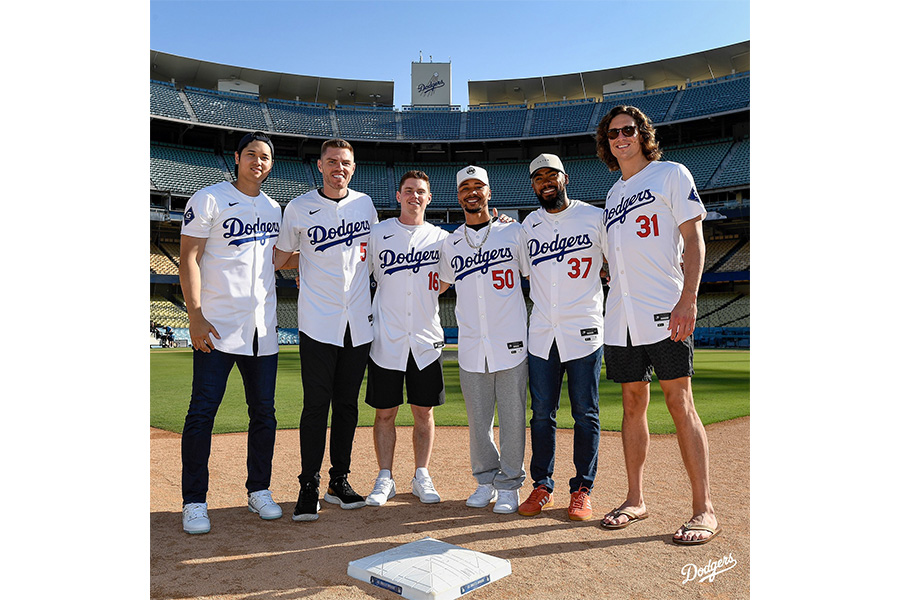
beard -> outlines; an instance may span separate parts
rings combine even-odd
[[[544,198],[541,194],[535,193],[541,207],[548,211],[558,210],[564,208],[567,204],[567,200],[564,188],[558,190],[556,194],[548,198]]]

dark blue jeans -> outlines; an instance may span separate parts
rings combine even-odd
[[[249,418],[246,485],[248,493],[269,488],[275,440],[276,424],[274,401],[278,355],[262,356],[247,356],[224,353],[216,350],[206,353],[197,350],[193,351],[193,378],[191,399],[182,436],[182,494],[184,504],[206,502],[209,478],[208,465],[214,419],[224,395],[228,376],[236,363],[243,379]]]
[[[560,362],[557,346],[554,341],[547,360],[541,359],[529,353],[529,386],[531,397],[532,417],[530,423],[532,454],[530,473],[535,486],[544,485],[552,491],[554,487],[553,475],[555,463],[556,433],[556,415],[559,408],[560,394],[564,374],[568,375],[568,389],[574,425],[574,439],[573,460],[576,472],[574,477],[569,480],[570,494],[583,487],[592,490],[596,473],[600,431],[598,411],[598,389],[603,351],[602,347],[587,356],[564,363]]]

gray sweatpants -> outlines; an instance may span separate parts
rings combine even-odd
[[[479,484],[493,484],[496,489],[516,490],[523,485],[525,478],[524,462],[525,448],[527,360],[515,367],[491,373],[473,373],[460,368],[460,383],[466,406],[469,429],[470,458],[473,475]],[[497,409],[500,449],[495,445],[493,435],[495,405]]]

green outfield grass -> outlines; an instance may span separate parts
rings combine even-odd
[[[702,421],[707,424],[750,415],[749,350],[703,350],[695,351],[695,374],[693,381],[695,404]],[[150,426],[180,433],[189,402],[192,364],[191,349],[152,349],[150,355]],[[280,348],[276,396],[276,415],[279,429],[297,429],[300,417],[302,394],[300,376],[299,354],[296,346],[284,346]],[[230,377],[226,394],[216,418],[214,433],[221,433],[246,431],[248,418],[239,371],[235,368]],[[456,360],[446,360],[444,364],[446,404],[435,409],[435,421],[438,426],[467,426],[465,407],[459,385],[458,366]],[[622,412],[620,386],[605,379],[605,366],[599,388],[600,421],[602,430],[617,431],[621,429]],[[674,426],[666,408],[658,383],[653,380],[648,420],[651,433],[674,433]],[[560,428],[573,427],[566,386],[564,381],[560,409],[557,417]],[[360,394],[359,426],[372,426],[375,411],[364,403],[365,381]],[[397,425],[412,425],[412,415],[405,405],[399,412]]]

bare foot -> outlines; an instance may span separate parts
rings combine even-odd
[[[720,532],[718,521],[713,513],[702,513],[695,516],[679,528],[673,536],[673,540],[677,543],[690,544],[701,544],[707,542]]]

